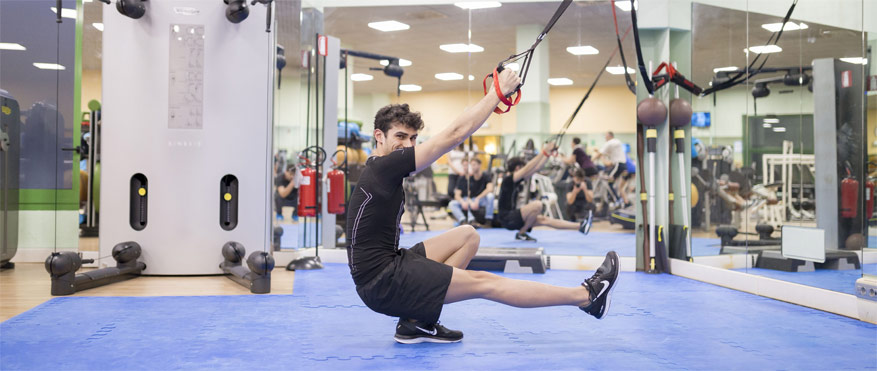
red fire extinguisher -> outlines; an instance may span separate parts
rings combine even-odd
[[[857,215],[858,203],[858,192],[859,182],[852,177],[849,167],[847,169],[847,177],[842,180],[841,185],[841,217],[846,218],[855,218]]]
[[[301,172],[302,176],[299,187],[298,215],[314,217],[319,213],[320,205],[318,201],[317,190],[318,188],[317,167],[324,163],[326,158],[326,153],[320,146],[311,146],[302,151],[299,157],[301,159],[300,166],[304,168]],[[315,156],[315,161],[311,163],[308,153],[313,152]]]
[[[298,216],[316,216],[317,211],[316,200],[316,169],[309,167],[306,162],[304,169],[301,172],[302,177],[299,187],[298,210]]]
[[[332,156],[333,168],[334,169],[327,174],[327,211],[331,214],[343,214],[345,211],[345,206],[346,202],[345,197],[345,184],[344,173],[338,168],[340,167],[335,160],[335,156],[339,153],[345,153],[345,158],[342,162],[342,166],[346,165],[346,150],[337,150]]]
[[[865,185],[865,211],[866,209],[865,218],[866,218],[865,223],[869,223],[867,221],[873,217],[875,190],[875,186],[874,182],[869,180]]]

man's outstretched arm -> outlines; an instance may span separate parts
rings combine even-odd
[[[451,123],[448,127],[416,147],[415,155],[416,173],[429,166],[440,157],[457,146],[481,127],[499,103],[499,99],[492,88],[485,96],[475,105],[464,112]],[[521,80],[511,69],[505,69],[499,76],[500,88],[502,92],[506,94],[516,88]]]

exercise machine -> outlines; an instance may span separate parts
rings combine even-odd
[[[146,264],[138,260],[141,256],[142,250],[139,244],[132,241],[116,244],[111,251],[111,255],[116,263],[116,267],[108,267],[89,271],[79,274],[75,274],[84,263],[94,263],[94,259],[82,259],[78,253],[70,251],[54,252],[47,258],[44,265],[51,278],[51,294],[56,296],[61,295],[70,295],[76,292],[138,277],[146,268]]]

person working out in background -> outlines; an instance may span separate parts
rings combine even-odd
[[[577,137],[573,137],[571,144],[573,149],[571,155],[564,159],[564,163],[568,165],[578,164],[584,171],[585,176],[589,178],[599,173],[594,163],[584,147],[581,143],[581,139]]]
[[[626,168],[626,157],[623,143],[615,137],[613,131],[608,131],[605,135],[606,143],[598,150],[596,150],[593,159],[595,161],[602,160],[607,170],[607,174],[612,184],[611,189],[616,199],[625,204],[629,203],[626,195],[619,186],[623,186],[623,182],[622,174]]]
[[[466,169],[462,164],[462,161],[467,158],[463,143],[460,143],[456,148],[448,153],[448,180],[447,193],[450,198],[454,198],[454,193],[458,180],[465,177]]]
[[[294,164],[290,164],[283,173],[279,174],[275,177],[274,184],[276,188],[274,195],[274,201],[276,213],[276,218],[283,221],[282,207],[287,206],[293,207],[292,220],[298,221],[297,211],[298,195],[298,189],[301,179],[300,173]]]
[[[475,217],[473,212],[480,209],[484,209],[485,224],[489,226],[492,224],[494,204],[494,196],[493,191],[492,176],[486,171],[482,172],[481,167],[482,164],[480,158],[474,157],[471,161],[463,160],[463,166],[468,168],[468,176],[458,180],[454,195],[454,199],[449,203],[449,207],[456,221],[455,226],[465,223],[475,226],[477,228],[481,226],[475,222]]]
[[[542,202],[537,200],[531,201],[522,207],[517,208],[517,200],[518,188],[526,183],[546,162],[551,152],[556,149],[552,141],[544,145],[541,152],[526,164],[519,156],[509,160],[506,165],[506,174],[503,178],[500,186],[498,219],[503,227],[510,230],[518,230],[515,236],[516,240],[537,241],[527,233],[533,226],[546,226],[558,229],[578,230],[583,233],[587,233],[590,228],[590,220],[586,220],[580,224],[563,220],[542,216],[543,206]]]
[[[440,342],[456,342],[462,340],[462,332],[448,329],[438,323],[444,304],[470,299],[481,298],[517,307],[532,307],[572,305],[599,319],[605,315],[610,303],[610,296],[618,275],[618,258],[616,252],[610,252],[595,274],[576,287],[562,287],[504,277],[487,272],[465,270],[477,251],[481,238],[472,226],[460,226],[406,249],[399,249],[399,222],[404,211],[403,179],[426,168],[479,129],[499,103],[498,94],[492,90],[437,134],[415,148],[416,139],[423,124],[419,113],[411,112],[407,104],[385,106],[378,111],[374,119],[376,145],[373,156],[368,159],[356,190],[351,195],[347,214],[348,256],[349,267],[358,294],[367,307],[379,313],[399,318],[394,339],[399,343]],[[522,80],[510,69],[505,69],[498,77],[501,94],[512,93]]]
[[[576,221],[580,219],[588,220],[592,220],[595,206],[593,202],[593,189],[590,181],[586,179],[584,170],[580,169],[575,169],[572,174],[573,181],[569,185],[569,191],[565,193],[567,204],[567,220],[572,221]]]

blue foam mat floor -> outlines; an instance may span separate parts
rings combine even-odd
[[[817,270],[810,272],[787,272],[760,268],[736,269],[734,270],[746,273],[814,287],[855,295],[855,281],[862,277],[863,272],[868,273],[877,271],[877,264],[863,264],[862,269],[846,270]]]
[[[592,232],[585,236],[576,231],[562,230],[533,230],[531,235],[539,241],[535,242],[518,241],[514,239],[514,231],[496,228],[478,230],[481,240],[481,246],[498,247],[543,247],[547,255],[599,256],[604,256],[609,250],[614,250],[621,256],[635,256],[636,234],[623,232]],[[692,238],[692,256],[699,256],[718,255],[720,250],[720,240],[709,238]],[[417,243],[438,235],[445,231],[418,231],[403,233],[400,238],[400,247],[410,247]]]
[[[622,272],[609,315],[601,322],[571,307],[517,309],[479,299],[445,306],[442,323],[466,333],[462,343],[403,345],[392,342],[395,319],[369,311],[356,295],[345,264],[327,264],[325,270],[296,272],[294,295],[259,295],[180,297],[58,297],[0,324],[0,369],[501,369],[877,369],[877,325],[674,276]],[[550,284],[575,285],[591,272],[551,271],[543,275],[506,275]],[[275,294],[290,288],[274,287]]]

